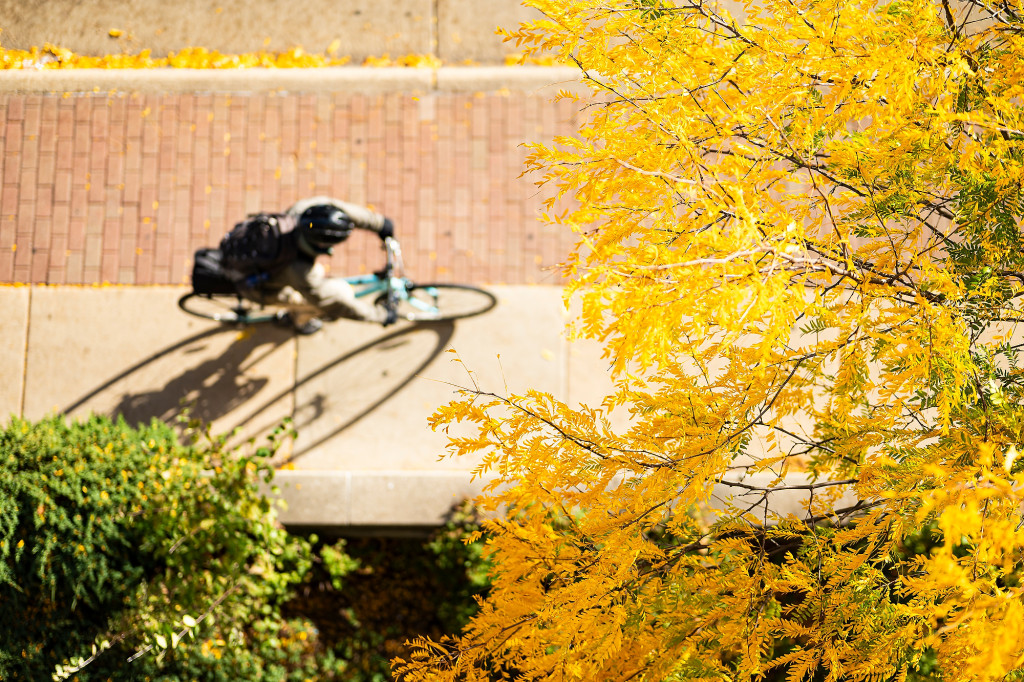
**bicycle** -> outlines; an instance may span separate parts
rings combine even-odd
[[[426,322],[462,319],[482,314],[492,309],[497,303],[495,296],[482,288],[459,284],[418,284],[405,277],[400,242],[389,236],[384,242],[386,265],[380,272],[343,278],[354,288],[357,298],[373,298],[375,304],[394,308],[398,319],[413,322]],[[199,287],[193,275],[193,291],[181,297],[177,303],[183,311],[192,315],[222,323],[242,326],[277,321],[287,310],[286,306],[275,302],[261,303],[243,297],[236,283],[225,277]]]

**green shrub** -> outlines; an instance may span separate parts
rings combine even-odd
[[[479,542],[463,542],[479,526],[469,505],[456,509],[450,522],[427,539],[357,538],[330,543],[290,534],[277,523],[274,505],[261,493],[274,474],[268,463],[276,442],[251,454],[226,449],[224,441],[192,424],[183,442],[173,428],[157,421],[135,427],[99,416],[73,423],[56,416],[36,422],[14,419],[0,433],[0,680],[124,680],[217,682],[335,680],[365,682],[390,679],[389,662],[412,637],[456,633],[476,609],[475,597],[488,588]]]
[[[130,679],[139,674],[157,679],[160,668],[177,668],[193,659],[220,660],[208,652],[245,650],[262,639],[272,639],[291,626],[278,616],[279,606],[313,565],[309,541],[290,535],[277,523],[271,502],[260,492],[259,481],[270,481],[273,473],[267,462],[272,446],[248,455],[225,451],[223,439],[197,434],[198,444],[182,445],[173,429],[157,421],[136,427],[101,417],[70,423],[56,416],[34,423],[14,418],[0,434],[0,678],[34,680],[75,676],[79,679]],[[236,672],[222,679],[270,679],[264,675],[240,675]],[[262,662],[249,661],[254,671]]]

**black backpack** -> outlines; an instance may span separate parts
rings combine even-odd
[[[282,233],[278,215],[260,213],[250,216],[237,224],[233,228],[222,240],[219,247],[222,257],[221,266],[232,274],[243,277],[259,273],[269,273],[281,266],[285,251],[282,247]]]
[[[192,281],[193,289],[196,293],[205,294],[233,294],[237,292],[235,281],[228,276],[223,269],[221,252],[217,249],[204,248],[196,251],[193,262]]]

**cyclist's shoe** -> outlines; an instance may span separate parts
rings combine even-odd
[[[274,323],[279,326],[292,328],[297,334],[304,335],[311,335],[321,330],[323,326],[323,322],[318,318],[312,318],[300,325],[296,324],[290,313],[286,312],[282,312],[275,317]]]
[[[323,326],[323,322],[318,318],[310,318],[308,321],[301,325],[294,325],[295,332],[301,335],[311,335],[321,330]]]
[[[383,302],[383,306],[385,311],[385,318],[382,324],[386,327],[395,323],[398,319],[397,311],[398,303],[397,294],[393,291],[389,291]]]

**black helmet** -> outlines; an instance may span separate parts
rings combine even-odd
[[[325,253],[329,252],[332,246],[347,239],[352,230],[352,222],[342,210],[332,205],[323,204],[313,206],[307,209],[300,215],[297,229],[306,242],[315,249]]]

